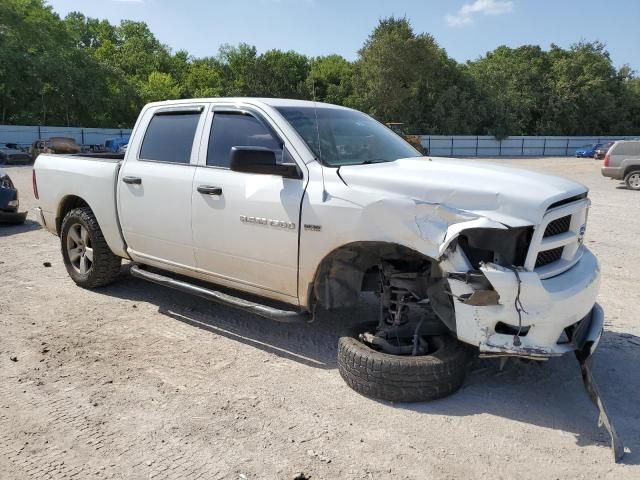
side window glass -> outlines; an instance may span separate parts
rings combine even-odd
[[[159,113],[153,117],[147,128],[140,153],[140,159],[149,160],[175,163],[188,164],[190,160],[193,143],[199,119],[201,114],[191,112],[187,113]]]
[[[231,148],[238,146],[261,147],[268,148],[276,152],[276,158],[282,159],[282,147],[280,143],[262,123],[253,116],[239,113],[214,113],[208,147],[207,160],[207,165],[228,168],[230,164],[230,158]]]
[[[640,142],[621,142],[623,143],[618,143],[615,147],[612,152],[613,155],[625,155],[640,156]]]

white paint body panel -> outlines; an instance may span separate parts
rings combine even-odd
[[[57,234],[56,225],[63,219],[59,218],[59,209],[65,198],[71,195],[84,199],[91,207],[100,225],[105,238],[110,247],[115,254],[126,257],[125,245],[119,233],[115,196],[115,190],[119,166],[117,162],[98,161],[75,156],[42,154],[37,157],[34,167],[38,183],[39,203],[45,222],[46,227],[50,232]]]
[[[48,226],[55,225],[55,213],[65,195],[79,195],[92,207],[114,253],[125,256],[125,240],[132,258],[138,261],[303,307],[309,304],[308,292],[320,263],[331,252],[352,242],[375,241],[401,244],[439,261],[443,271],[464,271],[470,268],[465,256],[448,248],[463,229],[534,226],[535,253],[565,244],[568,253],[552,268],[535,269],[535,256],[530,256],[521,275],[522,303],[527,312],[522,323],[531,328],[521,347],[514,346],[512,336],[496,334],[493,329],[498,321],[517,326],[517,313],[512,305],[517,286],[513,272],[489,264],[482,269],[500,295],[500,305],[475,308],[456,302],[457,334],[461,340],[480,347],[481,351],[518,354],[534,350],[548,356],[564,353],[567,348],[555,344],[563,328],[580,320],[594,307],[600,272],[596,258],[581,244],[589,201],[583,200],[549,211],[551,204],[587,192],[585,187],[569,180],[548,175],[470,161],[436,158],[404,159],[389,163],[323,169],[299,136],[274,107],[311,104],[292,100],[231,98],[163,102],[146,106],[137,122],[119,178],[124,175],[143,176],[142,188],[126,185],[116,179],[117,164],[69,157],[41,155],[35,164],[41,205]],[[269,175],[250,175],[206,166],[206,149],[214,104],[258,110],[280,137],[305,176],[303,180],[291,180]],[[154,109],[202,104],[203,110],[189,165],[169,165],[138,161],[136,155]],[[562,237],[541,238],[546,225],[564,213],[573,214],[570,231]],[[295,223],[295,229],[285,230],[262,224],[241,222],[243,215]],[[223,188],[221,197],[198,194],[197,185],[211,185]],[[450,285],[454,294],[468,293],[469,287],[453,280]],[[304,224],[320,226],[321,230],[304,229]],[[116,180],[118,193],[117,210],[114,193]],[[122,225],[123,238],[118,231],[118,217]],[[318,108],[344,108],[317,104]]]

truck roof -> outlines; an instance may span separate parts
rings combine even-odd
[[[279,107],[306,107],[327,108],[337,108],[350,110],[346,107],[321,102],[317,102],[306,100],[274,98],[243,97],[211,97],[207,98],[198,98],[190,99],[170,100],[150,103],[148,106],[164,106],[179,105],[185,103],[203,102],[222,101],[226,103],[247,103],[255,105],[265,105],[276,108]]]

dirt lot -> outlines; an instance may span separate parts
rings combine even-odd
[[[501,372],[497,361],[479,361],[460,392],[449,398],[426,404],[396,405],[370,400],[351,391],[340,378],[335,363],[337,337],[349,321],[372,313],[369,308],[320,315],[320,320],[307,326],[278,324],[133,279],[124,267],[119,282],[107,288],[90,292],[76,287],[64,271],[57,238],[40,229],[31,212],[25,227],[0,227],[0,479],[44,478],[339,479],[532,478],[640,478],[640,324],[638,319],[640,270],[640,195],[599,176],[600,163],[590,159],[545,158],[498,161],[568,176],[590,186],[592,203],[587,231],[588,243],[602,263],[603,281],[599,300],[607,313],[607,330],[596,359],[595,375],[627,451],[623,465],[613,463],[606,432],[597,428],[597,412],[584,393],[576,360],[570,356],[543,364],[508,363]],[[26,207],[34,207],[30,167],[8,168]]]

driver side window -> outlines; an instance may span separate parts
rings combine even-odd
[[[231,148],[239,146],[248,147],[264,147],[274,151],[278,159],[282,158],[282,147],[279,141],[272,134],[259,120],[252,116],[244,113],[222,112],[216,112],[213,119],[207,153],[207,166],[229,168]]]

